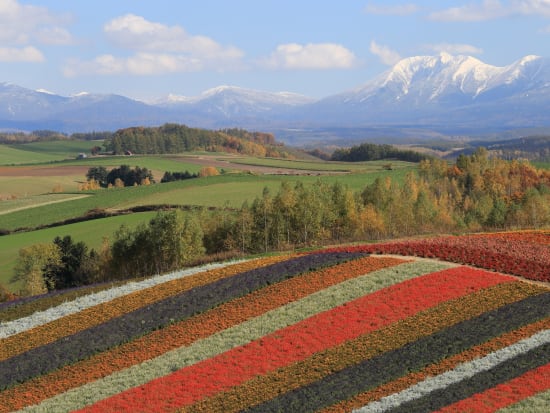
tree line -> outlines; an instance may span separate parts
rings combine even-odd
[[[445,233],[517,228],[536,228],[550,225],[550,171],[536,168],[528,162],[508,161],[488,157],[487,151],[481,148],[471,155],[460,155],[453,165],[438,159],[428,159],[421,162],[418,171],[408,173],[403,181],[393,180],[391,176],[379,177],[357,192],[338,182],[330,184],[320,180],[308,186],[298,181],[294,185],[285,180],[274,194],[267,188],[251,202],[244,202],[240,208],[198,209],[192,212],[162,211],[148,224],[133,230],[121,226],[110,242],[106,241],[100,251],[89,254],[84,267],[68,278],[73,285],[76,280],[92,282],[146,275],[173,270],[202,257],[214,254],[249,254],[352,241],[409,236],[417,234]],[[47,271],[51,266],[46,261],[30,260],[41,263],[43,283],[40,288],[57,288],[68,283],[59,283]],[[53,255],[52,262],[57,266],[58,260],[50,247],[43,252],[45,256]],[[31,271],[24,265],[19,264],[18,274]],[[26,261],[23,253],[18,262]]]
[[[106,131],[100,132],[92,132],[67,134],[51,130],[36,130],[29,133],[19,132],[4,132],[0,133],[0,143],[11,144],[25,143],[45,141],[50,141],[67,140],[71,139],[76,140],[105,140],[110,138],[113,134],[113,132]]]
[[[357,162],[390,159],[413,162],[419,162],[423,160],[428,159],[427,155],[411,150],[402,150],[391,145],[385,144],[365,143],[348,148],[341,148],[334,151],[330,159],[336,161]]]

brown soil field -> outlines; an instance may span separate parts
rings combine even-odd
[[[289,168],[285,168],[265,166],[240,164],[232,162],[233,156],[221,157],[219,155],[215,156],[202,155],[197,157],[170,158],[177,161],[183,160],[187,163],[191,163],[207,167],[212,166],[217,168],[230,169],[234,169],[244,171],[248,171],[261,174],[299,175],[324,175],[345,174],[342,172],[310,170],[301,170]]]
[[[56,176],[79,175],[85,176],[90,166],[50,166],[46,167],[42,166],[16,166],[4,167],[0,166],[0,177],[4,177],[8,176],[12,177],[21,176]]]

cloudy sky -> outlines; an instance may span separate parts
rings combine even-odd
[[[317,98],[357,87],[381,73],[402,58],[419,55],[435,55],[442,52],[470,55],[495,66],[505,66],[529,54],[550,57],[550,0],[387,1],[379,0],[310,1],[306,0],[93,0],[0,0],[0,82],[8,82],[32,89],[45,89],[65,96],[85,91],[95,93],[115,93],[143,100],[152,100],[171,94],[195,96],[208,89],[222,85],[231,85],[268,91],[291,91]]]

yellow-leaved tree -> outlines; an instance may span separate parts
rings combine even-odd
[[[11,282],[21,282],[21,295],[28,296],[45,293],[50,290],[54,289],[53,280],[48,277],[48,270],[61,265],[61,253],[57,244],[36,244],[20,249],[14,270],[15,274]]]

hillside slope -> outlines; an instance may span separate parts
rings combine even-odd
[[[35,297],[0,305],[0,411],[60,412],[185,411],[222,412],[241,411],[400,411],[494,411],[505,407],[533,411],[550,401],[550,235],[550,231],[523,232],[429,239],[395,243],[358,245],[209,265],[115,286],[98,286]],[[408,256],[369,255],[374,251]],[[529,282],[505,272],[534,280]],[[449,261],[473,264],[476,268]]]

